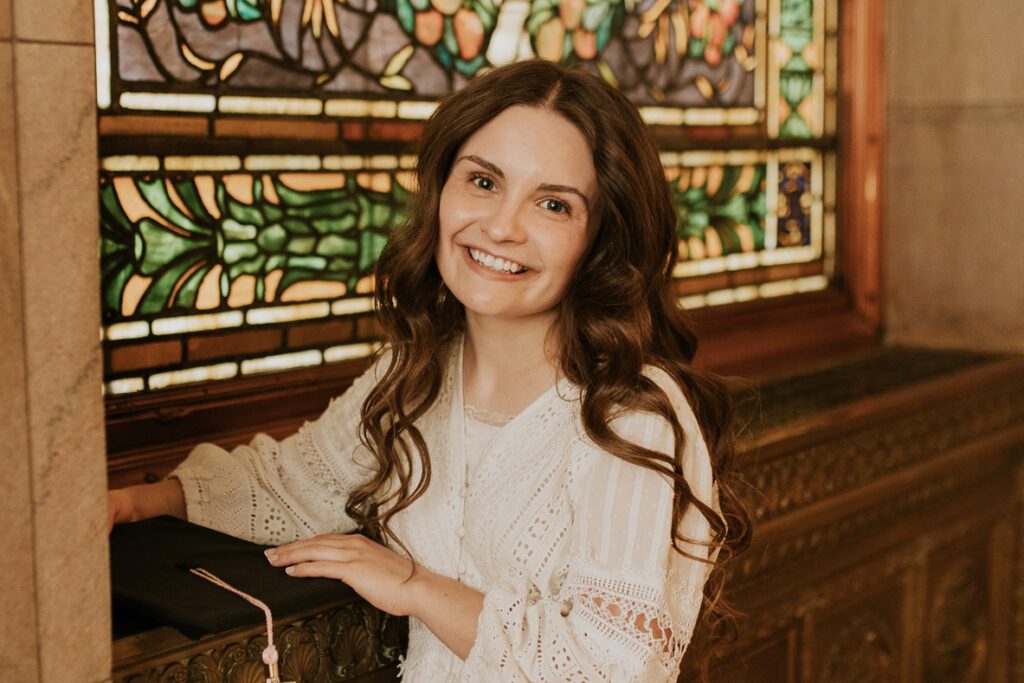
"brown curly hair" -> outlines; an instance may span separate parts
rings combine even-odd
[[[377,263],[376,307],[392,354],[386,371],[363,405],[359,434],[377,462],[373,477],[350,496],[347,512],[380,540],[400,542],[387,527],[390,519],[421,496],[430,483],[431,469],[426,444],[415,423],[432,406],[441,388],[443,372],[437,350],[464,330],[464,309],[447,291],[432,255],[439,237],[439,198],[460,145],[509,106],[523,105],[547,109],[572,122],[588,140],[598,181],[601,212],[596,237],[558,307],[554,330],[560,343],[559,373],[581,388],[581,413],[584,429],[596,445],[621,459],[663,474],[674,483],[672,545],[682,553],[680,531],[684,511],[693,504],[709,522],[718,554],[705,588],[705,634],[716,650],[736,637],[736,611],[723,599],[723,566],[750,544],[750,517],[734,487],[734,435],[730,394],[720,379],[691,365],[698,344],[671,285],[677,256],[676,213],[656,147],[637,109],[622,93],[593,74],[537,59],[500,67],[478,77],[442,101],[425,126],[418,151],[417,192],[412,196],[408,219],[394,231]],[[686,435],[666,394],[641,371],[647,363],[664,369],[683,391],[695,413],[711,456],[722,515],[693,495],[681,469]],[[649,451],[618,436],[608,423],[623,409],[649,412],[665,417],[675,433],[675,456]],[[713,651],[701,653],[701,675],[705,680]],[[413,482],[413,458],[419,458],[423,476]]]

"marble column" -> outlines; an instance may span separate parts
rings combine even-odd
[[[110,678],[109,579],[105,522],[105,455],[101,390],[102,362],[99,341],[99,302],[96,116],[92,3],[85,0],[0,0],[0,307],[0,403],[0,435],[4,490],[0,498],[3,544],[0,554],[0,668],[4,680],[91,682]]]
[[[1024,4],[1018,0],[978,0],[974,2],[936,2],[932,0],[894,0],[888,2],[887,43],[888,108],[884,294],[888,340],[895,343],[1024,352],[1024,176],[1024,43],[1019,32],[1024,23]]]

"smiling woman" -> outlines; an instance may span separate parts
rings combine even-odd
[[[588,143],[579,130],[565,118],[545,109],[518,105],[505,110],[465,141],[441,193],[439,214],[440,234],[436,250],[437,267],[448,289],[465,307],[468,326],[479,325],[488,316],[515,318],[517,325],[537,325],[547,329],[556,315],[555,306],[560,301],[595,235],[596,225],[586,209],[597,196],[597,180]]]
[[[658,154],[634,104],[597,77],[536,59],[492,70],[442,102],[424,129],[409,219],[393,233],[377,264],[376,306],[388,343],[372,367],[317,420],[281,442],[262,435],[231,452],[203,444],[163,483],[111,493],[112,523],[167,511],[232,534],[280,546],[267,557],[294,577],[324,576],[342,580],[382,611],[412,617],[403,681],[674,681],[702,608],[709,615],[709,642],[723,644],[731,612],[722,598],[722,564],[749,544],[748,514],[733,491],[731,410],[720,381],[690,365],[697,344],[671,286],[677,254],[676,214]],[[360,526],[369,538],[351,535]]]

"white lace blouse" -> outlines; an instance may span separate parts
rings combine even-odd
[[[578,389],[562,380],[489,438],[471,441],[486,444],[467,479],[466,428],[462,395],[462,340],[446,350],[446,375],[437,402],[417,424],[428,446],[433,478],[425,494],[392,520],[392,528],[424,567],[462,581],[486,595],[474,645],[465,662],[449,650],[418,619],[410,619],[409,646],[402,665],[402,681],[424,682],[449,681],[674,681],[701,605],[702,590],[710,565],[681,556],[669,546],[673,492],[665,478],[606,453],[593,444],[580,426]],[[278,544],[322,533],[348,533],[356,526],[344,513],[348,493],[362,480],[369,455],[356,436],[361,404],[373,383],[380,362],[365,373],[317,419],[280,443],[263,434],[229,452],[210,444],[199,445],[171,475],[182,482],[189,520],[259,543]],[[680,391],[662,370],[647,370],[672,400],[686,435],[684,473],[695,496],[718,510],[709,456],[692,411]],[[618,434],[648,448],[671,453],[673,435],[665,419],[644,413],[627,413],[612,423]],[[710,527],[693,505],[685,512],[681,532],[688,538],[709,539]],[[682,544],[691,555],[707,558],[707,546]]]

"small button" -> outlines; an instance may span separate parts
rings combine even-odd
[[[571,611],[572,607],[572,599],[567,599],[562,603],[562,607],[560,612],[563,617],[568,616]]]

